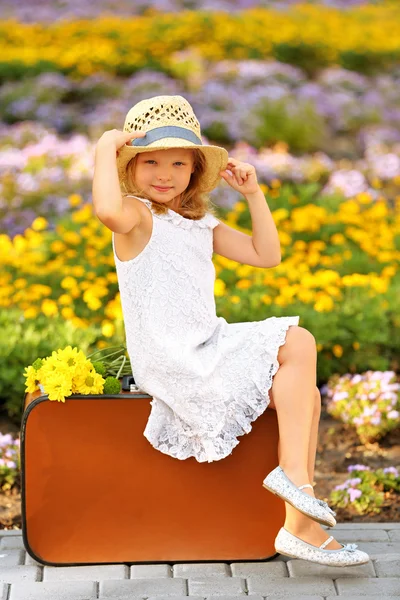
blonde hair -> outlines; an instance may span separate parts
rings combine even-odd
[[[206,212],[216,216],[216,211],[207,193],[199,192],[199,183],[206,167],[206,157],[198,148],[192,149],[194,165],[194,170],[187,188],[181,194],[181,206],[178,212],[183,216],[190,219],[197,220],[205,216]],[[125,180],[126,184],[125,190],[122,190],[123,198],[131,194],[150,200],[152,203],[152,208],[156,214],[167,214],[168,208],[166,205],[158,202],[152,198],[142,190],[137,187],[133,175],[135,171],[138,154],[136,154],[128,163],[126,167],[126,176]]]

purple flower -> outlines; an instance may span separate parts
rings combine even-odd
[[[383,471],[385,473],[392,473],[396,476],[394,477],[399,477],[399,473],[397,469],[394,467],[386,467],[388,468],[384,468]]]
[[[398,418],[400,414],[397,410],[391,410],[387,415],[388,418],[393,419],[398,419]]]
[[[350,501],[352,502],[356,499],[360,497],[362,495],[362,491],[358,489],[350,488],[348,491],[350,497]]]
[[[354,486],[361,482],[362,481],[361,478],[357,477],[358,478],[348,479],[347,481],[348,485],[353,486]]]
[[[355,470],[361,471],[366,470],[370,470],[370,467],[360,464],[357,464],[353,465],[349,465],[347,469],[349,473]]]
[[[345,483],[341,484],[340,484],[336,486],[335,486],[334,490],[342,490],[347,489],[347,484]]]

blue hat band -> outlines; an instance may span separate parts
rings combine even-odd
[[[190,141],[197,145],[203,145],[201,139],[193,132],[185,128],[177,126],[163,126],[151,130],[146,133],[145,137],[141,138],[136,138],[131,141],[131,146],[146,146],[161,139],[168,137],[174,137]]]

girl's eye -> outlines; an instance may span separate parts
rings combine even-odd
[[[150,159],[144,162],[149,163],[155,162],[154,160]],[[180,161],[177,161],[173,164],[179,164],[177,163],[182,164],[184,164]]]

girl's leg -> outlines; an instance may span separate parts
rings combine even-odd
[[[316,347],[315,340],[311,333],[305,329],[297,326],[291,326],[288,330],[285,344],[281,346],[278,355],[280,366],[274,378],[270,394],[271,401],[269,406],[277,411],[280,441],[278,445],[279,463],[289,478],[297,485],[305,483],[313,483],[314,469],[318,435],[318,428],[321,409],[321,398],[316,383]],[[295,535],[314,545],[319,545],[329,537],[321,525],[305,515],[289,504],[285,502],[286,512],[285,528]],[[334,539],[325,549],[342,548],[340,544]],[[314,497],[314,491],[306,487],[303,491]]]

